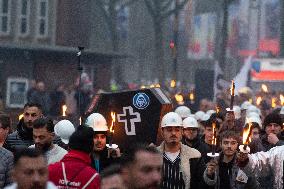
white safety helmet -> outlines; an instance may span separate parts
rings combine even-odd
[[[186,106],[180,106],[175,109],[175,113],[179,114],[180,115],[182,119],[189,117],[191,114],[191,110]]]
[[[199,128],[199,127],[198,123],[195,118],[191,117],[187,117],[187,118],[183,120],[183,128]]]
[[[254,112],[248,112],[247,114],[246,112],[246,117],[256,117],[260,118],[260,115],[258,113]]]
[[[253,105],[250,105],[247,109],[246,113],[247,111],[247,113],[252,112],[254,112],[260,115],[261,113],[260,109]]]
[[[200,121],[204,115],[206,113],[202,111],[197,111],[195,114],[195,119],[198,121]]]
[[[201,121],[208,121],[209,120],[211,115],[210,115],[206,113],[207,114],[204,114],[200,120]]]
[[[262,127],[262,123],[260,118],[258,117],[247,117],[245,123],[246,124],[250,122],[254,122],[257,123],[260,127],[261,129]]]
[[[164,127],[172,126],[181,127],[182,127],[182,118],[179,116],[180,115],[174,112],[170,112],[166,114],[165,114],[162,119],[161,124],[162,129]]]
[[[282,106],[280,112],[281,116],[282,115],[284,114],[284,106]]]
[[[90,127],[92,127],[95,132],[104,131],[108,131],[108,128],[106,120],[102,114],[98,113],[93,113],[89,115],[86,120],[85,124]]]
[[[234,115],[236,119],[240,119],[241,117],[241,108],[238,106],[233,106]]]
[[[248,101],[244,101],[241,105],[241,110],[247,110],[249,106],[253,105]]]
[[[217,113],[216,112],[215,110],[209,110],[205,113],[208,114],[210,117],[213,113]]]
[[[60,137],[63,143],[67,144],[69,143],[69,139],[71,135],[75,132],[75,128],[73,124],[68,120],[62,120],[58,122],[54,127],[54,131],[56,135]]]

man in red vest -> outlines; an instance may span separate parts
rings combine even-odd
[[[100,188],[99,186],[100,182],[99,175],[96,170],[91,167],[91,162],[90,155],[93,149],[94,144],[93,140],[94,132],[92,128],[84,126],[79,126],[75,132],[71,136],[69,142],[69,146],[70,150],[64,157],[61,161],[56,163],[49,166],[49,180],[53,182],[59,189],[64,187],[68,188],[81,189],[96,189]]]

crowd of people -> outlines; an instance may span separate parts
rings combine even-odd
[[[210,189],[283,189],[284,155],[284,132],[283,128],[284,106],[270,106],[267,94],[261,93],[254,97],[249,91],[241,92],[235,98],[234,107],[227,108],[229,104],[225,93],[217,95],[216,104],[207,99],[201,100],[198,110],[194,113],[189,106],[178,106],[171,112],[166,113],[161,119],[160,126],[162,142],[158,144],[130,144],[121,150],[116,144],[111,144],[109,127],[104,116],[99,113],[91,113],[79,126],[65,119],[58,119],[60,113],[62,88],[48,95],[44,95],[44,84],[39,82],[28,92],[29,102],[23,107],[23,116],[19,121],[15,130],[12,129],[10,116],[1,111],[0,116],[0,188],[11,189],[45,189],[62,188],[71,189],[88,188],[117,189],[152,189],[156,188],[171,189],[195,189],[199,188]],[[240,150],[241,145],[246,147],[249,151]],[[259,103],[256,99],[259,95],[263,98]],[[249,135],[245,136],[245,130],[249,130]]]

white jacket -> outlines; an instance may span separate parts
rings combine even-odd
[[[249,163],[243,168],[245,173],[256,176],[257,177],[263,177],[268,175],[266,174],[272,173],[274,178],[273,185],[273,189],[283,189],[283,171],[284,151],[284,146],[278,146],[273,148],[266,152],[259,152],[254,154],[250,154],[249,157]]]
[[[57,189],[57,188],[53,183],[48,181],[47,184],[46,189]],[[18,184],[14,183],[13,184],[6,187],[3,189],[17,189],[17,185]]]

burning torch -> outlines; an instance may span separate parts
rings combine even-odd
[[[250,148],[248,146],[249,142],[250,144],[251,138],[252,128],[252,124],[249,120],[248,123],[249,127],[245,129],[244,128],[243,135],[243,145],[240,145],[239,148],[242,153],[248,153],[250,152]]]
[[[234,96],[235,86],[234,80],[232,80],[231,89],[230,88],[231,94],[230,107],[230,111],[233,111],[234,100]]]
[[[212,145],[212,151],[211,153],[207,153],[207,156],[211,157],[215,158],[213,157],[218,157],[219,155],[219,153],[216,153],[217,137],[216,123],[214,121],[212,124],[213,133],[211,145]]]
[[[68,106],[64,105],[62,107],[62,116],[65,117],[66,115],[67,107]]]

